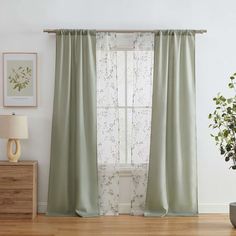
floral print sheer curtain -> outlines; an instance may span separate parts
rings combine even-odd
[[[131,178],[131,194],[130,198],[131,210],[130,214],[143,214],[145,201],[147,181],[150,138],[151,112],[152,92],[153,64],[153,55],[154,35],[151,33],[134,33],[130,34],[110,33],[97,33],[96,41],[97,47],[97,135],[98,169],[99,203],[101,215],[119,215],[119,184],[120,174],[123,168],[130,170]]]
[[[153,48],[154,46],[154,35],[151,33],[136,34],[134,36],[135,40],[133,41],[134,45],[134,50],[130,52],[130,62],[128,66],[130,73],[128,76],[133,84],[131,92],[132,102],[132,109],[130,110],[131,124],[131,133],[130,137],[131,141],[131,172],[132,176],[131,183],[131,214],[136,215],[143,214],[145,207],[148,172],[149,162],[149,158],[151,123],[152,99],[153,66],[154,54]]]
[[[97,52],[96,56],[97,58],[97,138],[98,172],[99,202],[100,215],[117,215],[119,212],[119,161],[120,157],[119,150],[119,121],[118,98],[117,62],[118,52],[114,50],[116,39],[116,35],[114,34],[98,33],[96,38]]]

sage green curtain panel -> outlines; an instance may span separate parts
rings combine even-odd
[[[184,215],[192,215],[197,214],[198,210],[197,203],[197,174],[196,151],[196,132],[195,109],[195,37],[194,32],[188,31],[160,31],[155,34],[154,65],[153,96],[152,113],[150,155],[148,185],[147,190],[145,216]]]
[[[86,217],[98,215],[98,192],[97,169],[96,112],[96,38],[95,31],[77,30],[64,30],[58,32],[56,36],[56,66],[53,117],[52,128],[50,173],[48,201],[48,215],[77,215]]]

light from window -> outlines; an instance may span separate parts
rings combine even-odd
[[[102,81],[101,77],[98,84],[98,117],[105,116],[111,121],[118,122],[117,131],[112,131],[114,136],[118,134],[119,138],[106,140],[106,134],[102,134],[104,135],[103,145],[106,145],[106,142],[113,142],[114,145],[118,145],[118,154],[113,150],[107,150],[107,153],[103,153],[103,155],[111,155],[112,152],[115,155],[119,155],[119,164],[124,165],[135,163],[142,164],[146,162],[149,151],[151,109],[152,91],[152,77],[153,51],[135,51],[119,50],[121,51],[101,52],[98,53],[106,53],[110,55],[102,59],[105,60],[109,60],[109,57],[112,57],[111,64],[113,60],[114,65],[110,65],[105,68],[98,68],[98,76],[106,73],[101,70],[113,70],[105,72],[111,76],[115,77],[110,81],[108,85],[104,86],[106,78]],[[108,127],[98,132],[110,132],[110,130],[114,128],[115,123],[111,122],[109,124],[105,121],[101,124]],[[107,149],[112,149],[112,145],[111,147],[107,147]],[[119,143],[115,143],[117,139]]]

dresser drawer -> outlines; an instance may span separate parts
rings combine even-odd
[[[0,219],[24,219],[29,218],[33,219],[37,213],[37,161],[20,161],[15,163],[6,161],[0,161]]]
[[[9,190],[5,189],[7,190],[0,190],[0,214],[5,213],[31,213],[32,211],[33,206],[32,202],[33,198],[32,190],[22,190],[18,189],[14,190]]]
[[[31,166],[7,166],[2,165],[4,166],[0,166],[0,189],[32,189],[33,187],[33,167]]]

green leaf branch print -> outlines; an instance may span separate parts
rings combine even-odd
[[[19,92],[27,87],[32,79],[32,69],[30,67],[26,66],[27,67],[21,66],[20,65],[17,69],[13,68],[8,78],[10,83],[12,86],[13,90],[17,90]]]

